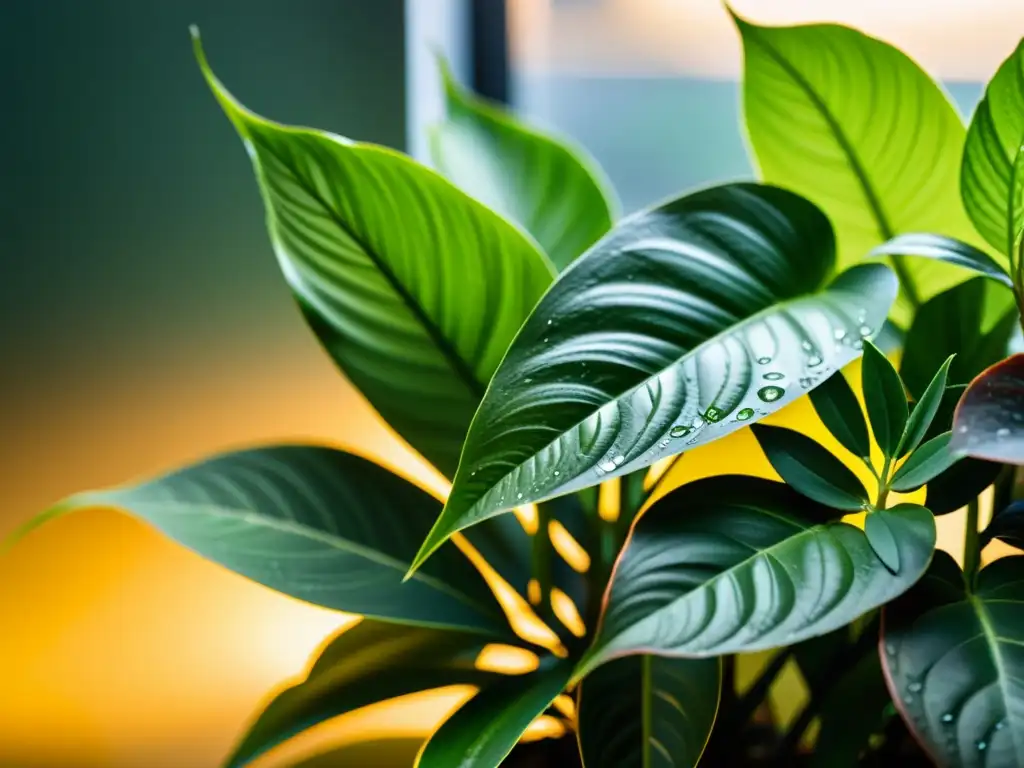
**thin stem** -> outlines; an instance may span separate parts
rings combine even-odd
[[[965,526],[964,559],[963,569],[965,581],[968,587],[972,586],[974,577],[979,567],[980,559],[979,533],[978,528],[980,503],[977,497],[968,502]]]
[[[889,491],[889,474],[892,461],[892,457],[886,456],[881,473],[877,476],[879,481],[878,492],[874,506],[876,510],[884,509]]]

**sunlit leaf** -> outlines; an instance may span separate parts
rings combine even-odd
[[[976,378],[965,391],[954,416],[951,450],[961,454],[1005,463],[1024,464],[1024,354],[1017,354],[990,367]]]
[[[894,237],[871,251],[870,256],[921,257],[943,262],[972,271],[1012,288],[1012,280],[1004,267],[978,248],[957,239],[929,233],[908,233]]]

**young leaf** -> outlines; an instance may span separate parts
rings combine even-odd
[[[360,624],[344,632],[326,647],[304,681],[279,693],[260,714],[226,763],[227,768],[242,767],[287,739],[341,714],[378,702],[415,692],[456,684],[482,685],[491,682],[497,675],[475,669],[474,661],[487,642],[479,636],[460,632],[394,625],[364,619]]]
[[[905,433],[896,454],[899,458],[914,451],[925,437],[940,407],[945,392],[949,367],[955,356],[950,356],[938,369],[925,391],[915,405],[910,414]]]
[[[751,429],[772,466],[784,481],[795,490],[808,498],[835,509],[861,511],[870,503],[868,493],[856,475],[839,460],[812,439],[790,429],[763,425],[753,425]]]
[[[339,367],[384,418],[404,438],[449,478],[453,476],[469,423],[491,377],[520,324],[552,281],[553,268],[521,231],[428,169],[389,149],[354,142],[322,132],[279,125],[255,115],[234,100],[209,69],[196,36],[196,55],[208,84],[250,151],[267,210],[270,234],[283,273],[305,317]]]
[[[580,685],[578,715],[580,752],[587,768],[691,768],[698,764],[715,722],[722,685],[721,663],[720,659],[674,659],[648,655],[640,655],[617,659],[594,670]]]
[[[865,520],[864,532],[869,544],[875,553],[889,571],[897,575],[900,570],[900,559],[899,546],[893,526],[898,526],[898,520],[894,520],[893,515],[898,516],[901,511],[899,505],[890,510],[886,509],[877,510],[868,514]]]
[[[68,498],[31,523],[18,536],[57,515],[88,507],[118,507],[153,525],[169,537],[210,560],[274,590],[317,605],[399,623],[460,629],[500,637],[514,637],[492,592],[475,568],[451,545],[405,585],[401,577],[441,505],[433,498],[407,481],[362,458],[333,449],[296,445],[267,447],[224,454],[134,486],[83,493]]]
[[[777,187],[732,183],[684,196],[625,220],[563,274],[534,310],[508,351],[474,419],[447,507],[422,551],[421,559],[452,533],[522,503],[564,494],[648,466],[656,461],[730,433],[789,403],[859,355],[863,336],[881,327],[896,290],[894,275],[882,264],[860,265],[828,283],[833,257],[830,225],[821,212],[802,199]]]
[[[963,574],[949,555],[940,551],[920,584],[903,599],[886,608],[880,645],[883,668],[891,695],[907,725],[939,766],[1024,766],[1024,692],[1020,685],[1024,672],[1024,558],[1019,556],[1000,559],[980,571],[975,589],[965,592]]]
[[[889,486],[897,492],[906,492],[919,488],[954,464],[960,457],[950,450],[951,432],[946,432],[926,442],[913,452],[903,465],[897,470]]]
[[[852,389],[840,371],[836,371],[833,375],[810,392],[810,400],[818,416],[829,431],[845,448],[856,456],[867,459],[870,457],[870,442],[866,423],[859,403]]]
[[[1017,354],[992,366],[978,376],[967,388],[956,410],[953,423],[953,438],[950,448],[957,453],[990,460],[1020,465],[1024,464],[1024,354]]]
[[[906,394],[898,374],[893,366],[883,353],[869,341],[865,346],[862,368],[862,385],[868,415],[875,440],[886,456],[894,456],[903,434],[909,414]]]
[[[743,96],[745,122],[756,162],[765,181],[784,185],[819,205],[836,225],[840,268],[858,262],[874,247],[902,232],[926,231],[970,240],[974,234],[956,190],[965,130],[957,112],[944,93],[920,67],[895,47],[846,27],[829,24],[783,27],[759,27],[734,15],[745,53]],[[961,279],[959,274],[934,260],[907,260],[894,258],[914,305]]]
[[[1018,174],[1018,160],[1024,140],[1024,40],[1002,64],[988,85],[971,121],[964,150],[961,183],[961,191],[965,207],[980,234],[994,247],[1007,256],[1012,254],[1016,238],[1024,221],[1021,192],[1024,187],[1024,179]]]
[[[471,766],[475,768],[497,768],[513,748],[532,721],[543,713],[568,683],[573,667],[568,661],[561,661],[553,666],[525,675],[504,678],[484,688],[451,716],[432,736],[423,749],[416,764],[417,768],[450,768],[454,766]]]
[[[435,166],[459,187],[494,210],[521,224],[542,246],[557,268],[565,268],[611,228],[615,210],[609,184],[600,173],[597,164],[580,149],[523,125],[508,114],[466,92],[455,81],[448,67],[442,61],[441,68],[447,107],[447,119],[433,128],[430,138],[431,155]]]
[[[875,248],[868,255],[872,257],[886,256],[899,257],[919,257],[931,259],[967,269],[1012,288],[1012,281],[1005,267],[971,244],[949,237],[928,233],[909,233],[896,236]]]
[[[614,571],[597,637],[582,667],[587,670],[615,657],[636,653],[703,657],[765,649],[792,644],[833,630],[906,591],[926,569],[935,543],[934,517],[924,508],[906,504],[890,512],[889,523],[898,546],[900,569],[896,575],[884,566],[859,528],[833,519],[835,512],[804,498],[784,484],[745,476],[716,476],[681,487],[656,503],[637,521]]]

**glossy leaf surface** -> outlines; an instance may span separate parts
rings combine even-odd
[[[859,457],[870,457],[870,443],[867,426],[861,407],[851,387],[841,372],[837,371],[824,382],[810,391],[810,399],[817,414],[830,433],[852,454]]]
[[[907,724],[939,764],[960,768],[1010,768],[1024,764],[1024,690],[1020,685],[1024,672],[1024,556],[999,559],[978,573],[976,589],[965,591],[962,573],[952,558],[940,551],[919,586],[886,610],[880,651],[890,692]]]
[[[715,723],[722,683],[721,662],[717,659],[677,659],[640,655],[615,660],[596,669],[581,683],[578,708],[580,750],[587,768],[693,768],[698,763]]]
[[[951,432],[946,432],[928,441],[919,447],[894,474],[891,483],[891,488],[898,492],[907,492],[920,487],[953,465],[960,457],[950,450]]]
[[[875,511],[868,514],[865,520],[864,532],[869,544],[882,563],[893,573],[899,573],[901,566],[900,547],[896,532],[899,528],[900,517],[902,510],[896,507],[892,510],[884,509]]]
[[[510,348],[474,420],[445,512],[424,548],[424,555],[454,532],[520,504],[582,489],[725,435],[783,407],[859,355],[863,338],[880,328],[896,291],[894,275],[881,264],[862,265],[829,282],[833,257],[829,224],[819,210],[785,190],[752,184],[732,184],[703,190],[628,218],[563,274],[537,307]]]
[[[963,458],[958,461],[927,483],[925,505],[934,515],[942,515],[961,509],[974,499],[983,491],[994,483],[1001,469],[1001,464],[970,458]]]
[[[868,342],[865,348],[862,370],[862,386],[868,415],[875,440],[886,456],[895,456],[908,419],[909,412],[906,394],[898,374],[891,363],[880,350]]]
[[[1024,464],[1024,354],[1017,354],[992,366],[980,375],[970,384],[960,401],[954,417],[951,450],[964,455],[1019,465]]]
[[[614,216],[609,185],[600,175],[595,162],[579,149],[524,125],[506,113],[467,92],[456,83],[447,67],[442,66],[447,112],[446,120],[433,128],[430,138],[431,154],[435,167],[462,189],[494,210],[521,224],[542,246],[556,267],[564,269],[611,228]]]
[[[997,538],[1019,549],[1024,549],[1024,501],[1015,501],[996,513],[982,535],[982,547],[993,539]]]
[[[904,436],[897,452],[897,456],[902,457],[912,452],[917,448],[928,433],[936,416],[939,411],[946,388],[948,377],[948,370],[953,358],[952,356],[943,362],[920,398],[913,406],[907,424]]]
[[[745,476],[718,476],[684,486],[660,500],[638,520],[615,569],[598,635],[588,660],[589,666],[619,656],[640,653],[702,657],[779,647],[831,631],[906,591],[926,569],[935,543],[934,519],[926,509],[907,504],[890,511],[889,524],[898,546],[900,569],[895,575],[879,560],[861,529],[835,520],[836,512],[802,497],[784,484]]]
[[[999,282],[1008,287],[1012,287],[1012,281],[1005,268],[983,251],[965,242],[949,237],[927,233],[909,233],[894,237],[871,251],[871,256],[895,256],[927,258],[946,263],[972,271]]]

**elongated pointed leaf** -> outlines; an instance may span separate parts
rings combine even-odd
[[[82,493],[68,498],[29,525],[35,527],[51,517],[83,508],[106,506],[118,507],[145,521],[179,543],[222,566],[277,591],[317,605],[396,622],[424,626],[457,628],[489,635],[513,636],[486,582],[454,546],[448,546],[429,566],[404,585],[401,578],[441,504],[407,481],[362,458],[333,449],[299,445],[267,447],[224,454],[134,486]]]
[[[423,549],[423,557],[454,532],[527,501],[564,494],[644,467],[658,460],[728,434],[791,402],[860,354],[862,339],[880,328],[896,290],[894,275],[881,264],[857,266],[829,283],[832,260],[830,225],[817,208],[779,188],[733,183],[685,196],[627,219],[563,274],[537,307],[510,348],[474,420],[446,509]]]
[[[786,186],[820,206],[835,224],[841,267],[858,262],[874,247],[902,232],[935,232],[969,241],[975,237],[956,190],[966,129],[946,95],[920,67],[895,47],[844,26],[822,24],[788,27],[761,27],[736,17],[745,53],[743,96],[745,121],[755,159],[764,180]],[[896,258],[897,267],[911,289],[906,296],[912,306],[962,279],[961,274],[936,260]],[[908,319],[907,305],[902,307],[901,320]]]
[[[869,342],[865,348],[862,370],[862,386],[868,415],[875,440],[886,456],[895,456],[908,419],[909,412],[906,394],[898,374],[884,354]]]
[[[1022,197],[1024,183],[1018,162],[1024,142],[1024,40],[1004,62],[988,85],[971,121],[964,150],[961,187],[964,204],[979,233],[994,247],[1007,256],[1013,252],[1015,241],[1024,220]]]
[[[870,256],[920,257],[943,262],[972,271],[1012,288],[1012,281],[1005,267],[971,244],[949,237],[928,233],[910,233],[897,236],[870,251]]]
[[[596,669],[583,682],[580,688],[578,717],[580,749],[586,768],[692,768],[697,765],[709,738],[716,718],[722,682],[721,663],[719,659],[675,659],[641,655],[613,661]]]
[[[921,584],[892,606],[886,608],[881,649],[882,661],[891,695],[911,731],[921,740],[938,764],[958,768],[1011,768],[1024,764],[1024,690],[1019,683],[1024,677],[1024,556],[999,559],[979,572],[976,588],[965,592],[961,570],[948,555],[940,551]]]
[[[881,561],[891,572],[896,573],[900,572],[901,563],[899,545],[894,528],[898,529],[899,520],[894,518],[898,518],[901,511],[898,507],[893,510],[882,509],[869,513],[865,520],[864,531],[870,546]]]
[[[197,40],[197,56],[211,89],[251,153],[267,210],[270,235],[283,273],[303,313],[327,352],[382,416],[404,438],[449,478],[454,474],[464,437],[480,398],[514,334],[552,280],[553,270],[543,255],[516,228],[430,170],[393,151],[316,131],[279,125],[255,115],[236,102],[207,67]]]
[[[496,678],[495,674],[477,670],[473,664],[486,642],[478,636],[456,631],[400,626],[365,620],[355,627],[346,631],[327,646],[304,681],[280,693],[260,714],[226,764],[230,767],[245,765],[278,744],[329,719],[376,702],[419,691],[455,684],[486,684]]]
[[[753,425],[752,430],[767,458],[784,482],[803,495],[824,505],[837,509],[860,511],[869,504],[869,497],[861,482],[846,465],[813,440],[793,430],[763,425]]]
[[[641,653],[701,657],[766,649],[791,644],[835,629],[906,591],[926,570],[935,542],[934,518],[926,509],[909,504],[890,510],[889,523],[898,546],[900,569],[895,575],[877,558],[862,529],[834,520],[835,512],[804,498],[784,484],[745,476],[718,476],[683,486],[654,505],[635,525],[614,572],[599,630],[585,669],[619,656]]]
[[[894,475],[890,485],[892,489],[899,492],[907,492],[920,487],[953,465],[960,457],[950,450],[951,432],[946,432],[930,440],[918,448],[899,469]]]
[[[523,733],[533,720],[544,712],[569,681],[573,665],[566,660],[550,667],[525,675],[505,678],[483,689],[459,709],[435,732],[422,751],[416,764],[417,768],[451,768],[456,765],[477,768],[497,768],[513,748]]]
[[[521,224],[540,243],[557,268],[564,269],[611,228],[615,208],[609,186],[593,160],[580,149],[521,124],[510,115],[464,91],[454,80],[448,68],[442,65],[448,119],[433,128],[431,135],[431,152],[434,165],[460,188],[496,211]]]
[[[996,538],[1019,549],[1024,549],[1024,501],[1015,501],[996,513],[982,535],[982,546]]]
[[[920,444],[929,430],[940,408],[946,388],[949,367],[953,359],[953,355],[946,359],[935,374],[922,396],[915,404],[910,414],[904,436],[897,451],[897,456],[901,457],[914,451]]]
[[[867,427],[861,407],[852,389],[841,372],[837,371],[824,382],[810,391],[810,399],[817,414],[831,434],[849,451],[856,456],[863,458],[870,457],[870,443]]]
[[[954,417],[951,450],[959,454],[1019,465],[1024,464],[1024,354],[1017,354],[992,366],[981,374],[970,384],[960,401]]]

